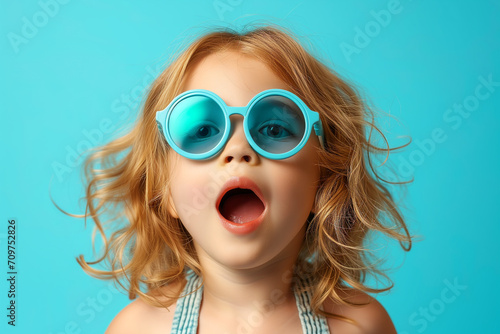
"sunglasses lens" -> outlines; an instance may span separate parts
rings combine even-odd
[[[305,122],[304,115],[300,108],[291,100],[285,97],[277,95],[271,95],[263,98],[253,105],[247,120],[250,133],[252,138],[259,147],[270,153],[279,154],[288,152],[295,148],[301,141],[305,132]]]
[[[175,105],[170,115],[168,123],[168,129],[174,142],[178,147],[186,152],[193,154],[199,154],[207,152],[217,146],[221,140],[224,134],[224,130],[226,126],[226,122],[223,111],[215,101],[208,97],[199,95],[190,96],[182,100]]]

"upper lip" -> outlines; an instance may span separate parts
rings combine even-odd
[[[248,189],[253,191],[259,198],[266,207],[266,202],[261,190],[256,183],[249,178],[244,176],[233,176],[225,182],[220,191],[218,195],[216,205],[216,209],[219,210],[219,206],[222,199],[227,192],[233,189],[241,188],[242,189]]]

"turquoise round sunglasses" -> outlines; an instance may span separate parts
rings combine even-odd
[[[211,158],[219,152],[225,145],[230,135],[231,129],[230,116],[236,114],[242,115],[244,132],[248,142],[257,153],[266,158],[278,160],[291,157],[302,149],[308,140],[313,127],[323,149],[324,148],[323,129],[318,113],[309,109],[303,101],[291,92],[281,89],[271,89],[260,92],[244,107],[230,107],[216,94],[207,90],[197,89],[184,92],[174,98],[166,108],[156,113],[156,119],[158,127],[170,146],[178,153],[186,158],[198,160]]]

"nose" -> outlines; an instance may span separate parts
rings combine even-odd
[[[243,125],[243,116],[239,115],[230,115],[231,127],[231,132],[228,140],[219,158],[222,164],[225,164],[233,162],[246,162],[253,165],[257,163],[259,158],[257,153],[253,150],[248,141],[245,135]]]

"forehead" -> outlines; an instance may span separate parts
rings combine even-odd
[[[255,58],[250,56],[244,55],[235,51],[226,51],[209,55],[197,63],[190,71],[187,76],[183,87],[183,91],[194,89],[205,89],[213,92],[220,96],[229,106],[244,106],[258,93],[264,90],[276,88],[284,89],[288,89],[288,85],[283,82],[279,77],[274,74],[266,64]]]

